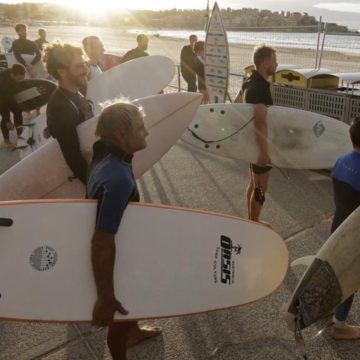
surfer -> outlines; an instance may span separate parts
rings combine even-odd
[[[102,326],[109,326],[107,341],[113,359],[120,360],[126,359],[126,348],[144,339],[158,335],[160,331],[155,328],[140,329],[136,321],[120,322],[112,322],[116,310],[125,316],[128,312],[116,298],[114,293],[113,274],[115,258],[115,236],[120,225],[122,216],[129,201],[139,202],[139,194],[132,170],[132,159],[134,153],[146,147],[146,137],[148,133],[144,126],[142,110],[131,103],[118,102],[106,107],[99,117],[95,134],[101,138],[94,145],[94,153],[92,162],[90,166],[87,187],[87,196],[98,200],[98,208],[94,234],[92,238],[92,260],[94,276],[97,290],[97,299],[93,312],[93,325]]]
[[[334,192],[335,212],[331,229],[332,234],[340,225],[356,208],[360,206],[360,117],[357,117],[352,123],[350,129],[350,136],[353,146],[353,151],[342,156],[338,159],[332,171],[332,177]],[[340,305],[336,309],[333,319],[334,324],[331,329],[331,336],[335,339],[360,339],[360,327],[346,324],[346,320],[353,302],[354,295],[352,295]]]
[[[86,62],[89,72],[88,77],[88,81],[102,74],[102,66],[104,58],[104,47],[100,39],[96,36],[88,36],[83,38],[82,42],[83,48],[88,58]]]
[[[46,30],[42,28],[41,27],[38,31],[39,38],[35,40],[34,41],[35,45],[36,44],[40,51],[43,51],[44,49],[44,45],[49,43],[46,39]]]
[[[16,91],[17,84],[23,81],[25,77],[26,70],[24,66],[20,64],[15,64],[9,69],[5,69],[0,71],[0,105],[1,125],[1,129],[5,144],[6,146],[11,146],[9,139],[9,130],[13,130],[15,127],[19,136],[21,133],[21,128],[18,126],[21,126],[23,122],[22,112],[15,100],[13,96]],[[10,117],[10,113],[13,113],[14,119],[14,125],[11,121]]]
[[[36,75],[34,71],[33,66],[37,64],[41,59],[41,53],[35,42],[27,39],[27,25],[20,23],[15,25],[15,30],[19,37],[18,39],[13,41],[12,47],[12,51],[17,61],[23,65],[24,65],[30,77],[35,77]],[[34,59],[30,63],[26,63],[21,54],[34,55]]]
[[[183,47],[181,51],[180,60],[180,65],[181,73],[184,79],[188,85],[188,92],[197,92],[196,80],[196,76],[195,65],[197,62],[197,57],[194,50],[195,45],[198,40],[196,35],[193,34],[189,36],[189,40],[190,44]]]
[[[76,128],[79,124],[93,116],[92,104],[79,92],[80,88],[86,87],[87,82],[88,70],[83,57],[83,52],[81,48],[66,44],[53,44],[45,48],[45,61],[48,73],[58,81],[58,86],[51,96],[48,103],[46,112],[47,118],[47,128],[45,131],[51,136],[57,139],[64,157],[68,165],[73,172],[75,177],[86,184],[87,163],[80,150],[80,143]]]
[[[259,156],[256,163],[250,165],[250,178],[246,193],[247,197],[248,219],[259,222],[260,213],[265,200],[265,196],[272,167],[270,164],[271,160],[269,156],[267,134],[268,134],[266,117],[267,115],[267,107],[273,105],[273,101],[270,89],[270,84],[267,80],[269,76],[275,74],[277,63],[276,50],[265,45],[256,46],[253,53],[253,61],[255,69],[250,77],[244,82],[240,91],[234,102],[242,102],[254,104],[254,123],[257,141],[259,149]]]
[[[147,50],[148,46],[149,40],[147,36],[143,34],[139,34],[136,39],[138,46],[134,49],[127,51],[121,60],[121,63],[125,63],[127,61],[135,59],[140,57],[149,56],[149,54],[144,50]]]

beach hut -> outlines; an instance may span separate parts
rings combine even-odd
[[[281,64],[277,66],[277,71],[285,69],[298,69],[299,67],[299,66],[291,64],[285,64],[283,65]],[[254,69],[255,68],[253,64],[251,65],[244,67],[245,77],[246,78],[250,77]],[[268,79],[270,81],[275,81],[275,76],[273,76]]]
[[[353,72],[351,73],[337,73],[336,75],[339,77],[340,81],[340,86],[342,86],[338,89],[344,91],[347,93],[351,93],[349,94],[358,97],[360,97],[360,72]]]
[[[329,69],[305,69],[283,68],[281,69],[277,69],[275,76],[275,82],[279,84],[295,87],[306,88],[329,89],[337,89],[339,82],[339,77]]]
[[[341,84],[342,87],[353,88],[354,88],[355,85],[359,85],[360,83],[360,72],[354,72],[350,73],[336,73],[335,75],[339,77]]]

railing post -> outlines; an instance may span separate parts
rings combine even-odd
[[[323,54],[325,41],[326,35],[327,23],[324,24],[324,29],[322,43],[320,55],[319,59],[319,63],[318,67],[320,70],[321,66],[322,58]]]
[[[178,87],[178,92],[181,92],[181,74],[180,65],[177,65],[177,71]]]
[[[320,16],[318,27],[318,34],[317,43],[316,52],[315,63],[315,67],[313,68],[317,69],[318,62],[318,58],[320,42],[320,38],[322,30],[322,17]]]

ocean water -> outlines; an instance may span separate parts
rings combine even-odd
[[[307,49],[311,49],[316,50],[318,42],[318,33],[300,33],[278,32],[240,32],[228,31],[227,35],[229,43],[236,44],[256,45],[258,44],[265,43],[276,48],[282,47],[286,48]],[[329,51],[333,51],[352,54],[360,54],[360,36],[352,35],[348,35],[326,34],[325,37],[322,33],[319,40],[320,49],[324,41],[324,50]],[[197,35],[199,39],[204,40],[205,38],[205,31],[181,30],[154,30],[149,32],[149,34],[156,34],[163,36],[187,39],[192,33]],[[137,33],[143,31],[139,29],[131,29],[129,33]]]
[[[132,29],[97,27],[57,25],[45,27],[48,32],[48,38],[50,41],[73,42],[77,42],[87,35],[97,35],[101,37],[107,49],[122,52],[129,49],[129,44],[119,44],[119,35],[125,32],[132,34],[136,34],[141,32],[162,37],[171,37],[181,39],[188,39],[189,34],[195,33],[201,41],[205,39],[205,31],[187,29],[181,30],[156,30]],[[311,49],[316,50],[318,41],[318,33],[299,33],[277,32],[236,32],[230,31],[227,33],[229,42],[232,44],[256,45],[262,43],[278,48]],[[357,55],[360,54],[360,36],[352,35],[337,35],[326,35],[324,41],[324,50]],[[3,36],[10,36],[15,37],[15,33],[12,27],[0,27],[0,38]],[[37,31],[38,27],[29,27],[29,38],[34,39],[37,37]],[[321,35],[319,44],[321,49],[323,38]]]

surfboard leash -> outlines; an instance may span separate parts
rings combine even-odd
[[[237,134],[247,126],[251,121],[255,119],[255,117],[254,115],[251,119],[246,122],[246,123],[233,133],[221,139],[215,140],[206,140],[202,138],[198,135],[192,130],[188,127],[187,130],[197,139],[205,144],[211,144],[221,142],[230,138]]]
[[[296,348],[298,351],[301,357],[305,360],[309,360],[306,354],[306,347],[305,342],[303,336],[301,332],[300,323],[300,319],[301,318],[297,317],[294,324],[294,335],[296,344]]]

